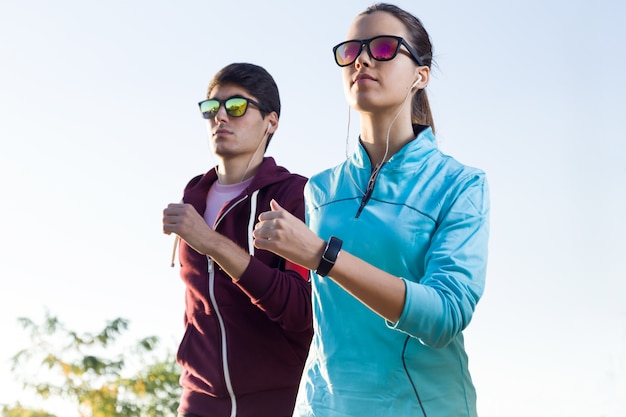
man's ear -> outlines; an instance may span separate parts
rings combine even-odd
[[[278,116],[276,112],[272,112],[266,117],[268,117],[268,121],[267,134],[273,134],[276,130],[278,127]]]

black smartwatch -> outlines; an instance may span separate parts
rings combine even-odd
[[[343,242],[338,238],[331,236],[322,255],[320,262],[315,272],[322,277],[326,277],[334,265],[336,261],[342,246]]]

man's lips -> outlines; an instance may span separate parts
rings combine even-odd
[[[228,135],[232,133],[230,130],[223,128],[217,128],[213,133],[214,136],[221,136]]]

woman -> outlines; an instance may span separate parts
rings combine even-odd
[[[307,226],[272,201],[272,210],[261,215],[254,233],[256,247],[274,252],[315,272],[312,276],[315,333],[296,408],[296,416],[360,416],[476,416],[476,396],[468,368],[462,332],[469,323],[483,290],[486,273],[489,205],[486,178],[482,171],[463,165],[436,149],[432,117],[424,88],[428,85],[433,52],[428,35],[418,18],[391,4],[377,4],[355,17],[346,40],[334,48],[336,63],[343,67],[343,80],[348,104],[361,114],[360,140],[355,154],[338,166],[311,177],[305,189]]]

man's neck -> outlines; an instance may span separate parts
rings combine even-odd
[[[254,176],[258,170],[262,162],[262,157],[261,159],[243,162],[239,161],[220,162],[215,168],[219,183],[225,185],[229,185],[239,183]]]

